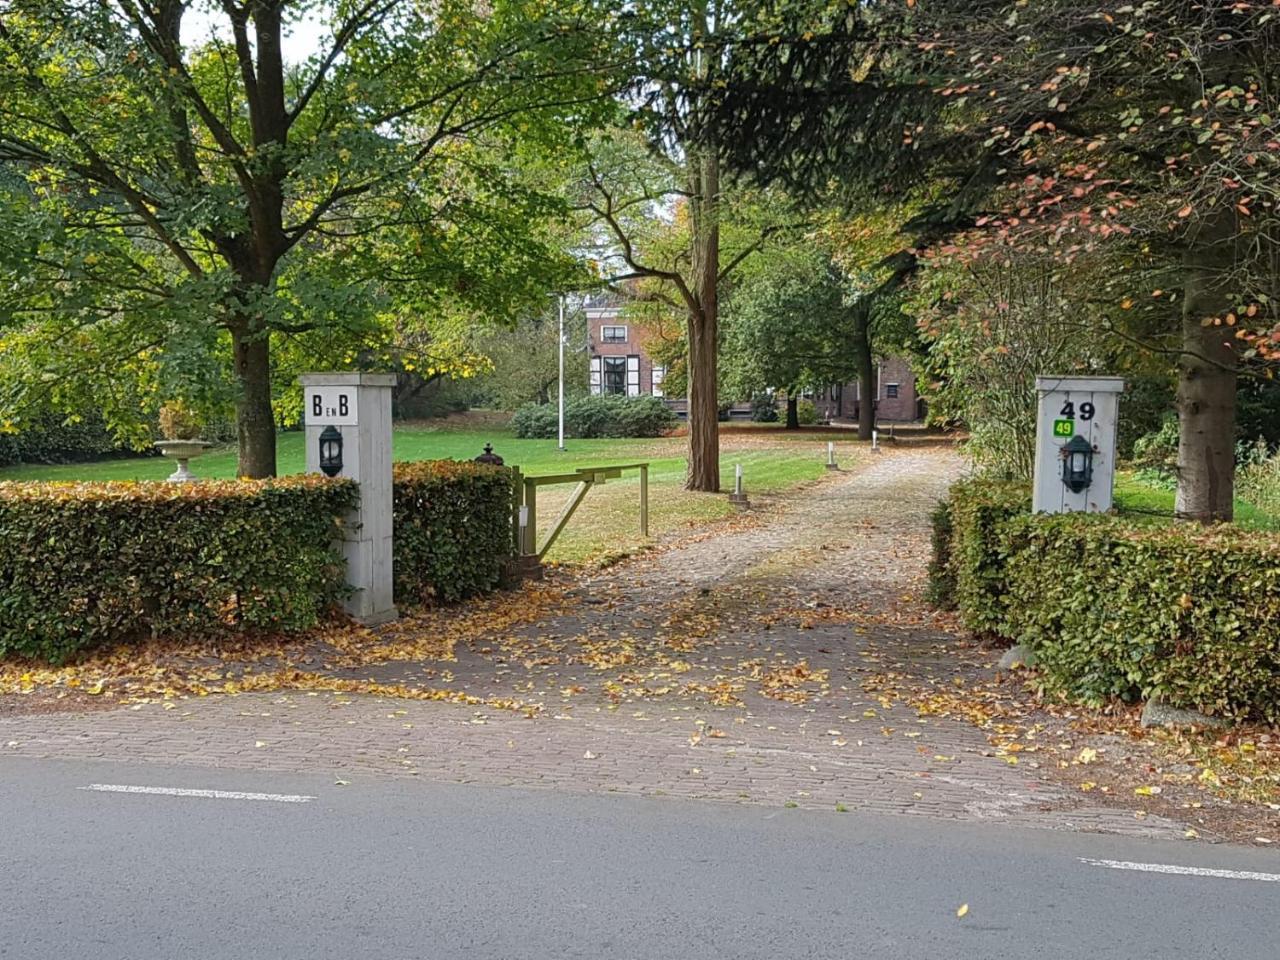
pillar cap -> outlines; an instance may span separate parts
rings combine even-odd
[[[1125,390],[1125,382],[1122,377],[1101,376],[1085,377],[1061,376],[1036,376],[1035,384],[1038,392],[1108,392],[1119,393]]]
[[[351,386],[394,387],[397,382],[397,375],[393,373],[345,372],[314,372],[301,374],[297,380],[304,386]]]

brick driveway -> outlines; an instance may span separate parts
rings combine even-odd
[[[1154,836],[1182,836],[1182,824],[1099,805],[1055,782],[1030,752],[1013,756],[957,713],[951,693],[982,677],[989,659],[928,612],[918,598],[927,554],[927,513],[959,465],[947,450],[903,446],[762,508],[757,522],[703,534],[589,577],[558,579],[525,595],[540,612],[532,624],[471,624],[451,660],[406,660],[355,666],[331,665],[331,675],[415,688],[423,684],[464,692],[487,702],[462,704],[322,691],[293,690],[140,704],[96,713],[0,717],[0,754],[287,771],[330,770],[336,778],[402,777],[813,808],[858,810]],[[397,625],[388,635],[399,639],[457,627],[458,619],[429,614]]]

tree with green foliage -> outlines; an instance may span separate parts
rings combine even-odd
[[[730,184],[723,175],[724,158],[733,147],[722,138],[713,116],[729,85],[750,81],[729,71],[728,51],[745,36],[754,35],[756,20],[767,5],[751,0],[665,0],[629,7],[620,21],[619,38],[629,51],[633,77],[626,103],[629,123],[667,169],[662,195],[625,196],[606,174],[592,177],[599,193],[592,210],[609,229],[628,269],[616,278],[656,281],[686,317],[684,374],[687,382],[689,445],[687,488],[715,492],[720,484],[718,436],[718,352],[721,288],[741,263],[786,226],[781,222],[763,226],[757,235],[731,250],[725,245]],[[631,206],[652,205],[663,197],[679,197],[680,214],[687,241],[675,262],[646,261],[626,229],[623,215]]]
[[[774,387],[785,389],[787,398],[786,428],[799,429],[797,400],[802,390],[852,380],[861,366],[854,310],[847,301],[848,287],[845,277],[829,255],[809,237],[810,243],[780,252],[759,265],[735,287],[725,306],[724,351],[727,380],[736,395],[746,397]]]
[[[803,224],[784,195],[720,186],[718,152],[710,149],[694,161],[691,142],[662,154],[635,131],[617,130],[595,142],[578,204],[591,215],[596,231],[596,251],[605,281],[644,311],[682,315],[684,330],[679,340],[680,363],[670,386],[683,385],[688,399],[689,443],[687,489],[703,491],[718,491],[720,480],[718,437],[720,371],[718,361],[721,294],[747,261],[766,250]]]
[[[474,339],[475,349],[489,361],[491,368],[478,387],[499,410],[514,410],[526,403],[549,404],[555,402],[560,372],[559,318],[554,304],[545,310],[523,318],[510,328],[495,328],[481,331]],[[572,304],[567,304],[565,312],[564,373],[566,397],[585,394],[588,378],[584,314]]]
[[[613,94],[610,14],[588,0],[489,3],[482,17],[468,0],[420,4],[402,0],[11,0],[0,14],[0,333],[9,370],[0,397],[7,415],[48,397],[60,403],[111,393],[110,379],[158,377],[166,356],[178,367],[208,369],[224,356],[232,374],[242,475],[260,477],[276,472],[272,345],[347,332],[353,341],[382,340],[403,321],[458,300],[489,316],[508,317],[571,269],[530,227],[561,208],[510,174],[525,152],[561,150],[592,125]],[[281,42],[293,27],[319,28],[323,44],[301,64],[286,61]]]

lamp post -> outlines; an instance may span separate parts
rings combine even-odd
[[[563,294],[559,298],[558,353],[559,372],[558,381],[558,450],[565,451],[565,386],[564,382],[565,362],[564,300]]]

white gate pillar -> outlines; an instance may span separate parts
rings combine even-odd
[[[304,389],[306,471],[349,478],[359,483],[359,505],[347,516],[343,534],[343,552],[347,566],[347,582],[354,592],[343,604],[350,615],[364,624],[377,624],[397,618],[393,597],[393,551],[391,394],[397,378],[393,373],[307,373],[298,378]],[[341,448],[335,448],[333,430],[341,436]],[[322,457],[322,433],[327,447],[328,457]],[[334,461],[334,449],[340,449],[340,463]]]
[[[1065,377],[1044,376],[1035,378],[1038,400],[1036,457],[1034,471],[1033,513],[1105,512],[1111,509],[1113,496],[1118,398],[1124,387],[1123,379],[1115,377]]]

